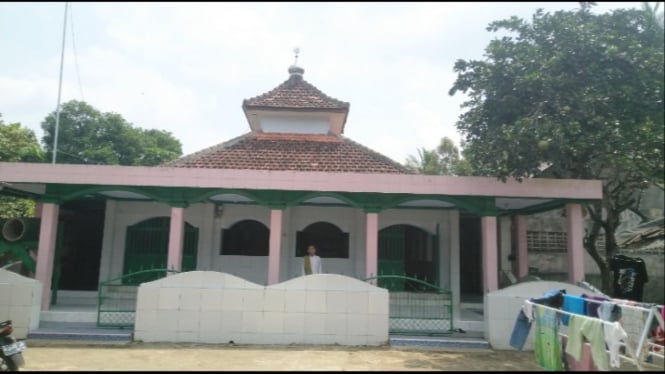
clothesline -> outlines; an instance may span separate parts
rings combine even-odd
[[[564,315],[580,317],[587,318],[595,318],[597,319],[604,324],[611,325],[609,326],[614,326],[614,322],[607,321],[593,317],[579,314],[570,312],[560,309],[541,304],[535,303],[533,301],[529,300],[525,300],[525,302],[523,303],[533,306],[537,305],[545,308],[548,309],[556,311],[559,314],[564,314]]]
[[[640,338],[637,342],[638,346],[636,350],[629,344],[624,341],[620,341],[619,344],[627,349],[631,357],[619,353],[618,357],[628,361],[635,365],[639,370],[643,370],[640,360],[641,354],[645,346],[652,347],[663,347],[652,342],[646,342],[646,338],[650,328],[652,318],[656,317],[662,328],[663,322],[661,315],[656,311],[663,306],[654,305],[650,308],[629,304],[630,301],[624,300],[616,300],[612,299],[603,301],[604,300],[584,299],[587,301],[597,303],[611,302],[616,304],[623,308],[632,308],[639,311],[649,313],[649,316],[645,322]],[[577,318],[590,318],[596,320],[601,323],[612,328],[617,328],[615,322],[608,321],[595,317],[580,314],[563,310],[534,302],[530,300],[525,300],[524,305],[529,307],[530,309],[537,305],[540,307],[554,311],[558,315],[566,315],[570,317],[574,316]],[[650,350],[646,353],[663,358],[663,355]],[[625,333],[622,325],[618,327]],[[567,334],[559,333],[560,336],[567,336]],[[608,348],[605,352],[611,354]]]
[[[643,312],[648,314],[644,322],[644,326],[641,331],[636,352],[636,357],[640,357],[645,346],[645,345],[649,348],[664,348],[663,346],[647,340],[647,337],[651,329],[652,321],[655,318],[661,329],[665,329],[665,321],[663,320],[662,313],[663,305],[643,303],[638,303],[629,300],[619,299],[600,300],[596,299],[585,298],[585,302],[589,302],[598,304],[602,304],[608,302],[613,303],[623,308],[628,308]],[[656,357],[665,358],[665,354],[656,352],[652,350],[648,350],[646,355],[658,356]],[[645,306],[649,304],[649,308]],[[624,342],[623,345],[627,346]]]

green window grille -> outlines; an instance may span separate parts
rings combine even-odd
[[[170,225],[170,217],[154,217],[127,227],[123,273],[126,274],[148,269],[165,269],[167,265],[168,248]],[[196,263],[198,247],[198,229],[190,224],[185,222],[185,231],[183,247],[182,272],[196,270]],[[145,273],[145,274],[123,279],[123,284],[138,284],[158,279],[165,275],[156,273]]]

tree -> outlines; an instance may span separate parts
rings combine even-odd
[[[537,10],[530,23],[517,17],[490,23],[488,31],[508,31],[512,35],[491,41],[487,48],[484,60],[458,60],[453,70],[459,75],[448,94],[453,95],[459,91],[468,93],[469,98],[461,107],[466,108],[456,125],[465,136],[468,146],[465,153],[475,170],[485,175],[494,175],[504,180],[510,177],[520,179],[538,174],[544,162],[552,163],[548,171],[556,178],[601,179],[603,183],[603,201],[584,205],[593,223],[585,233],[584,246],[601,270],[602,288],[608,293],[610,286],[609,259],[616,253],[617,245],[614,234],[619,223],[619,214],[635,204],[635,193],[652,183],[662,184],[665,173],[663,160],[664,128],[663,106],[664,74],[663,32],[653,27],[653,17],[643,10],[623,9],[597,15],[590,13],[591,4],[582,2],[579,10],[548,13]],[[605,234],[606,254],[603,259],[594,245],[601,231]]]
[[[661,4],[657,3],[653,7],[647,2],[642,2],[642,10],[647,13],[647,17],[649,17],[652,23],[651,27],[659,27],[662,31],[665,27],[665,20],[663,11],[658,11]]]
[[[410,154],[406,160],[405,166],[410,169],[421,174],[440,175],[471,175],[472,173],[469,162],[461,157],[459,149],[455,144],[451,138],[444,137],[437,148],[433,150],[428,150],[425,148],[418,149],[418,158]]]
[[[87,163],[117,165],[131,165],[154,166],[178,158],[182,153],[180,141],[174,138],[171,133],[161,130],[147,130],[134,127],[120,115],[116,113],[103,113],[84,102],[73,100],[62,105],[59,126],[57,163]],[[42,141],[48,154],[53,154],[53,138],[56,112],[53,112],[46,117],[42,124],[44,131]]]
[[[434,175],[441,174],[441,166],[439,162],[439,156],[436,150],[428,150],[424,147],[417,150],[418,154],[417,158],[412,155],[407,156],[406,167],[416,172],[421,174]]]
[[[29,129],[22,127],[20,123],[15,123],[5,124],[0,113],[0,162],[38,162],[44,159],[43,152],[40,147],[34,132]],[[0,218],[7,218],[25,216],[32,216],[34,209],[34,202],[28,199],[24,199],[12,196],[0,196]]]

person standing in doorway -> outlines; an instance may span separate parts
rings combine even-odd
[[[308,245],[307,252],[304,257],[303,262],[303,275],[320,274],[322,273],[322,267],[321,258],[316,255],[316,249],[314,245]]]

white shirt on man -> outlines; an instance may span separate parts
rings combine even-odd
[[[310,256],[310,262],[312,273],[313,274],[321,274],[322,272],[322,265],[321,258],[316,255],[312,255],[314,256]],[[301,268],[302,272],[302,275],[306,275],[305,271],[304,264],[305,259],[303,257],[303,263]]]

